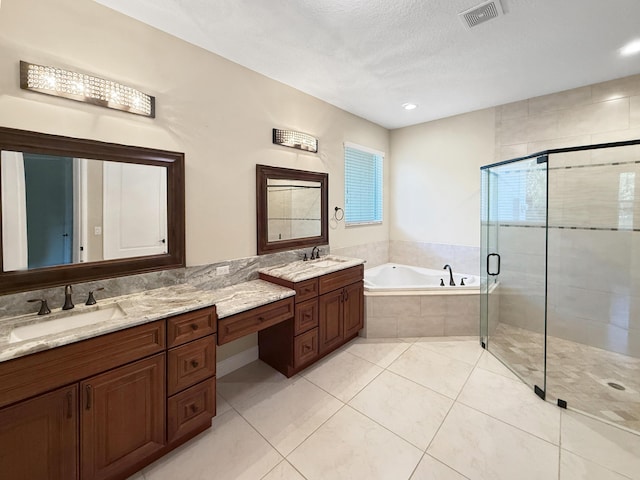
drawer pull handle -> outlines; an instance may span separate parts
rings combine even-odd
[[[310,350],[313,348],[309,345],[303,345],[303,351],[305,351],[305,352]]]
[[[311,318],[312,314],[311,316],[311,313],[305,313],[304,316],[305,319],[307,319]]]
[[[91,385],[87,384],[85,387],[86,399],[86,410],[90,410],[91,408],[91,403],[92,389]]]
[[[194,330],[194,331],[198,329],[198,325],[194,323],[192,323],[191,326],[192,330]]]
[[[265,321],[265,318],[261,316],[257,318],[259,319],[258,320],[261,322]]]
[[[190,409],[192,413],[196,413],[198,411],[198,407],[194,404],[191,404],[190,407]]]
[[[194,368],[198,367],[199,363],[197,360],[192,360],[191,362],[191,366]]]

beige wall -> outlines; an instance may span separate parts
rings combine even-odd
[[[480,231],[479,217],[480,205],[480,166],[492,162],[494,155],[495,109],[488,109],[391,131],[392,152],[391,193],[393,198],[391,215],[390,238],[394,241],[403,241],[472,246],[479,247]]]
[[[343,142],[348,141],[388,152],[389,132],[385,129],[201,49],[193,46],[88,0],[4,0],[0,12],[0,125],[49,133],[186,152],[186,210],[187,264],[198,265],[256,254],[255,185],[255,165],[259,163],[329,173],[329,207],[343,206]],[[157,118],[151,119],[20,90],[18,61],[22,59],[31,62],[70,68],[127,83],[155,96],[157,100]],[[346,229],[343,222],[331,225],[330,246],[344,247],[388,239],[388,224]],[[271,145],[271,130],[275,126],[310,132],[319,139],[320,153],[316,155]],[[385,188],[389,177],[387,168]]]

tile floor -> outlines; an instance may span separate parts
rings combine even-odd
[[[407,339],[357,339],[302,373],[288,380],[259,360],[218,380],[218,412],[211,429],[134,476],[131,480],[228,480],[243,479],[284,480],[319,479],[460,480],[464,479],[513,480],[611,480],[640,479],[640,437],[540,400],[500,362],[479,347],[476,339],[459,337]]]
[[[547,336],[547,379],[546,392],[549,400],[553,402],[558,398],[565,400],[574,409],[622,426],[633,431],[640,432],[640,358],[625,355],[551,336]],[[489,337],[488,346],[490,351],[503,360],[528,384],[543,386],[544,370],[544,335],[504,323],[500,323]],[[608,385],[609,381],[623,386],[625,390],[617,390]]]

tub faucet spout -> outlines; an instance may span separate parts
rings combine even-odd
[[[452,270],[450,264],[449,266],[448,264],[444,266],[443,269],[448,269],[450,277],[449,285],[452,286],[456,286],[455,282],[454,282]]]

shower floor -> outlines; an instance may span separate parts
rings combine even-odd
[[[640,433],[640,358],[632,357],[558,338],[548,336],[546,399],[554,402],[558,399],[566,400],[569,407],[635,431]],[[528,384],[543,387],[544,369],[544,336],[538,333],[501,323],[495,329],[493,334],[489,336],[488,349]],[[620,390],[608,385],[610,382],[624,388]]]

